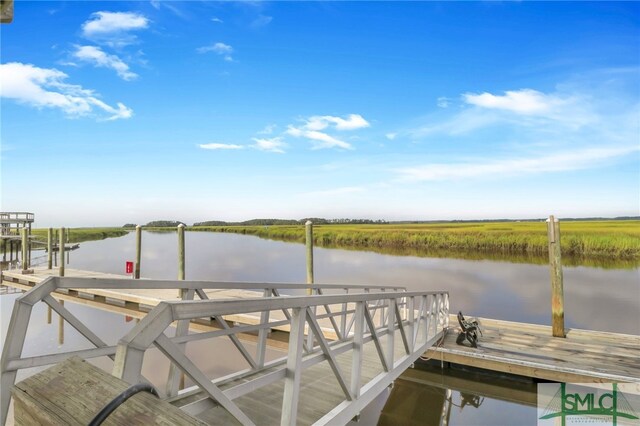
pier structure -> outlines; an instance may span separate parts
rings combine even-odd
[[[31,230],[34,219],[34,214],[29,212],[0,212],[0,242],[2,245],[2,261],[7,263],[7,251],[9,254],[9,263],[14,262],[14,248],[15,250],[15,259],[17,262],[19,255],[19,248],[21,251],[23,268],[26,269],[26,265],[30,264],[31,250]]]

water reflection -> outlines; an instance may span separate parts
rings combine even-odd
[[[338,249],[317,248],[314,254],[316,282],[405,286],[413,290],[449,290],[452,311],[461,310],[469,315],[499,319],[544,324],[550,324],[550,297],[549,270],[547,265],[519,264],[502,261],[397,256]],[[267,240],[245,235],[197,232],[186,232],[186,278],[193,279],[228,281],[279,282],[306,282],[305,253],[303,244]],[[567,327],[635,334],[640,333],[640,269],[610,269],[564,266],[565,313]],[[74,252],[69,267],[123,274],[126,261],[135,259],[135,236],[131,234],[122,237],[83,243],[80,249]],[[177,279],[177,241],[175,233],[160,233],[143,232],[142,277],[162,279]]]
[[[527,380],[484,375],[480,373],[451,368],[442,369],[434,364],[422,364],[418,368],[408,370],[398,378],[380,415],[378,425],[415,425],[432,426],[452,424],[459,425],[503,425],[536,424],[536,384]]]

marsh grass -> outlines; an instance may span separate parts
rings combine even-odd
[[[439,252],[446,253],[448,257],[465,257],[493,258],[503,256],[507,261],[509,256],[527,259],[537,259],[533,263],[545,263],[548,251],[547,244],[547,230],[545,222],[480,222],[470,223],[355,225],[314,225],[314,243],[320,246],[385,251],[393,250],[432,254]],[[621,262],[631,268],[640,264],[640,220],[626,221],[569,221],[561,223],[561,244],[563,258],[572,263],[598,266],[613,262]],[[248,226],[192,227],[188,230],[239,233],[279,240],[304,242],[304,226],[282,226]]]
[[[70,243],[76,243],[88,241],[99,240],[126,235],[130,231],[120,228],[66,228],[66,233],[68,233]],[[43,228],[32,229],[32,233],[40,242],[47,242],[47,229]],[[59,229],[54,229],[54,235],[58,230]]]

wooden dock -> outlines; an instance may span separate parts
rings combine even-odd
[[[640,382],[640,336],[573,329],[565,330],[566,338],[552,337],[552,331],[550,326],[486,319],[480,318],[484,336],[479,338],[478,349],[456,344],[457,331],[453,330],[448,333],[442,345],[428,351],[427,356],[435,360],[472,367],[557,382],[587,383],[592,382]],[[453,315],[449,324],[457,324],[457,319]]]
[[[129,280],[127,284],[148,288],[120,289],[118,281],[130,277],[71,269],[66,269],[67,282],[50,283],[57,273],[56,269],[34,269],[32,273],[2,271],[2,285],[30,291],[42,284],[54,298],[33,294],[33,301],[23,301],[25,313],[16,313],[15,317],[26,316],[31,302],[41,300],[63,312],[51,299],[66,300],[143,319],[139,325],[116,346],[108,347],[98,340],[92,356],[117,356],[113,374],[133,384],[140,380],[141,359],[136,353],[153,343],[198,384],[194,389],[170,394],[170,403],[211,424],[226,424],[233,422],[264,424],[260,419],[286,419],[306,423],[346,422],[368,401],[399,376],[421,353],[423,358],[445,363],[557,382],[611,382],[640,383],[640,336],[572,329],[565,330],[566,338],[552,337],[552,327],[480,318],[483,332],[476,349],[456,344],[457,319],[448,315],[448,295],[401,292],[370,294],[355,285],[351,293],[323,295],[320,286],[316,289],[319,299],[304,297],[271,297],[271,291],[288,286],[254,283],[214,283],[187,281]],[[181,352],[179,345],[204,337],[251,335],[261,348],[254,357],[235,339],[235,344],[250,365],[250,369],[227,379],[208,380]],[[12,383],[16,369],[51,363],[62,356],[57,354],[24,359],[17,355],[3,355],[3,383]],[[272,365],[263,361],[268,329],[282,333],[281,346],[289,351],[288,357]],[[177,288],[191,289],[206,299],[197,303],[180,299]],[[176,336],[171,339],[162,334],[172,324],[179,324]],[[425,335],[421,346],[415,346],[418,331],[424,320]],[[180,323],[205,333],[185,334],[185,329],[180,333]],[[366,325],[354,326],[354,318],[366,318]],[[432,331],[430,322],[433,314],[439,318]],[[230,324],[213,321],[216,315]],[[351,372],[357,365],[357,381]],[[374,329],[375,333],[365,337],[366,331]],[[74,354],[89,355],[89,349]],[[66,321],[76,321],[67,313]],[[362,391],[364,398],[355,398]],[[346,379],[351,376],[351,387]]]
[[[97,289],[67,290],[60,290],[53,295],[57,299],[72,302],[139,319],[143,318],[152,308],[164,301],[174,301],[181,300],[178,289]],[[19,270],[7,271],[2,271],[2,285],[12,288],[27,291],[51,276],[58,276],[58,269],[34,268],[32,273],[26,274]],[[238,299],[245,299],[262,297],[262,292],[250,290],[230,289],[207,289],[203,291],[211,300]],[[129,276],[66,268],[64,277],[107,279],[129,279]],[[253,325],[259,324],[261,320],[260,313],[252,314],[226,315],[222,317],[230,323]],[[191,322],[190,329],[194,331],[209,331],[220,326],[214,321],[207,321],[198,319]],[[273,332],[270,336],[269,342],[270,346],[282,348],[287,347],[279,342],[286,341],[286,337]],[[328,326],[327,321],[321,321],[322,329],[328,339],[336,339],[336,333]],[[274,327],[274,331],[289,333],[290,326],[286,324]],[[242,334],[243,338],[250,341],[255,340],[255,336]],[[284,319],[284,315],[277,315],[280,320]]]
[[[455,364],[546,380],[569,382],[640,382],[640,336],[575,329],[566,329],[566,338],[552,337],[551,327],[547,326],[481,318],[483,334],[476,349],[455,344],[457,319],[453,315],[450,321],[451,327],[442,345],[429,351],[427,357]],[[138,318],[144,317],[150,309],[163,301],[179,300],[176,290],[118,289],[84,289],[80,292],[69,291],[65,294],[56,294],[58,298]],[[16,289],[28,290],[49,276],[57,276],[57,269],[35,268],[33,274],[24,274],[20,271],[2,271],[2,284]],[[212,299],[237,299],[258,297],[262,294],[255,291],[241,290],[207,289],[206,294]],[[69,277],[124,279],[128,276],[71,269],[67,269],[65,275]],[[256,315],[225,315],[226,321],[254,325],[260,323],[260,316]],[[205,331],[212,325],[196,321],[190,327],[195,330]],[[328,339],[335,339],[335,332],[323,323],[323,331]],[[290,326],[284,325],[275,329],[288,333]],[[275,338],[272,345],[282,347],[277,342],[286,338]]]

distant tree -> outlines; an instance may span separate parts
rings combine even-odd
[[[227,226],[231,224],[228,222],[222,221],[212,220],[210,221],[198,222],[193,224],[193,226]]]
[[[181,224],[185,224],[184,223],[179,221],[161,220],[157,220],[155,221],[151,221],[144,226],[149,227],[176,227]]]
[[[123,228],[134,228],[138,225],[137,224],[133,224],[129,223],[124,225],[123,224]]]

